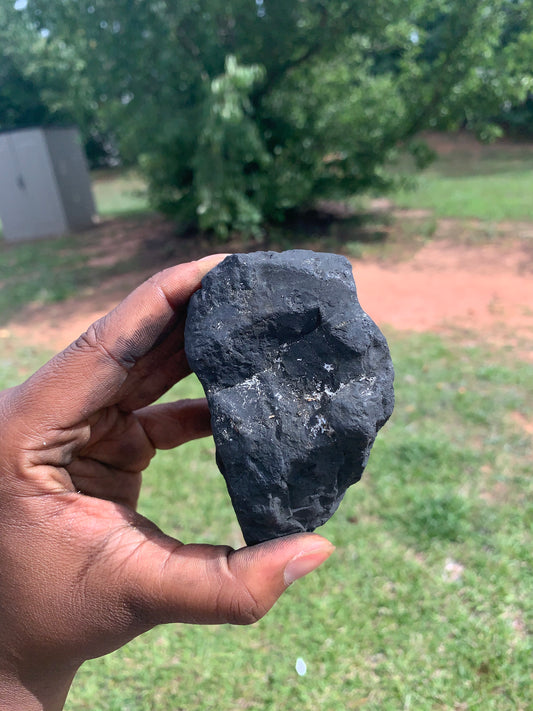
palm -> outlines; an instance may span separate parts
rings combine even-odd
[[[164,535],[154,524],[135,512],[143,472],[158,448],[173,448],[188,440],[210,433],[208,409],[204,399],[151,405],[174,384],[190,372],[184,352],[183,326],[188,295],[200,284],[193,265],[186,294],[165,292],[165,272],[160,275],[161,284],[145,283],[110,315],[91,327],[79,340],[53,359],[25,383],[2,395],[2,408],[13,414],[2,437],[7,455],[20,464],[22,474],[5,479],[10,504],[0,510],[2,526],[16,530],[9,543],[21,550],[27,549],[25,528],[17,525],[20,520],[38,520],[32,531],[32,580],[39,589],[46,590],[50,571],[61,571],[65,584],[46,600],[48,614],[63,621],[66,658],[82,640],[88,656],[95,656],[115,648],[154,623],[133,611],[130,600],[138,596],[137,585],[156,597],[162,590],[154,584],[181,543]],[[104,599],[115,594],[113,620],[92,615],[82,626],[75,624],[80,598]],[[13,566],[6,570],[5,578],[22,590],[24,570],[18,567],[15,556]],[[36,605],[33,626],[38,628],[41,609]],[[157,621],[172,617],[163,605]]]
[[[163,271],[159,285],[147,281],[111,314],[95,324],[75,343],[45,366],[19,390],[17,400],[23,404],[21,415],[26,425],[32,461],[46,467],[46,477],[38,476],[39,488],[57,493],[56,481],[61,480],[63,490],[78,492],[135,508],[141,483],[141,474],[157,449],[173,448],[186,441],[210,434],[209,415],[205,401],[185,401],[160,405],[151,405],[174,384],[190,373],[184,350],[184,327],[187,299],[194,286],[186,294],[165,292],[165,275]],[[191,282],[195,285],[199,268],[189,264]],[[50,464],[56,471],[50,480]]]
[[[210,434],[209,414],[206,402],[202,400],[189,400],[143,408],[133,412],[122,410],[117,406],[107,408],[92,416],[88,440],[76,453],[72,460],[66,467],[75,488],[81,493],[123,504],[135,510],[141,485],[142,473],[158,449],[169,449],[191,439]]]
[[[133,413],[122,412],[115,406],[98,413],[90,429],[89,441],[77,454],[66,468],[74,486],[80,493],[123,504],[135,510],[141,486],[141,474],[156,451],[137,416]]]

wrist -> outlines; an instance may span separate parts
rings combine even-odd
[[[75,671],[62,676],[60,673],[46,674],[41,673],[37,670],[26,674],[15,670],[10,667],[5,667],[0,661],[0,710],[5,711],[62,711]]]

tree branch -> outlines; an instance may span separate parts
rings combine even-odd
[[[293,59],[289,59],[267,75],[265,82],[261,85],[257,87],[256,91],[252,93],[251,100],[253,105],[257,106],[263,99],[287,74],[308,61],[322,50],[326,43],[326,33],[323,32],[327,26],[328,18],[328,11],[326,5],[321,2],[320,7],[321,16],[319,24],[319,35],[316,41],[307,48],[300,56]],[[351,4],[346,11],[339,17],[336,29],[327,34],[327,39],[335,38],[345,32],[345,25],[346,21],[356,8]]]
[[[433,90],[429,99],[425,103],[417,114],[413,118],[409,127],[405,133],[406,137],[415,135],[425,128],[427,120],[431,115],[435,106],[439,104],[444,96],[448,93],[451,87],[460,78],[456,73],[446,78],[447,69],[456,51],[467,43],[469,37],[473,29],[473,19],[479,6],[479,2],[475,2],[468,16],[468,19],[464,17],[464,10],[461,18],[462,22],[462,31],[456,34],[456,40],[451,47],[448,48],[445,55],[441,60],[440,65],[435,76],[433,67],[429,69],[432,73],[431,80]],[[463,76],[467,73],[468,68],[464,69]]]

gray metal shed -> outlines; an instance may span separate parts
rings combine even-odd
[[[92,224],[96,212],[86,159],[81,144],[79,133],[76,128],[51,128],[25,129],[0,133],[0,217],[5,240],[22,240],[63,234],[85,228]]]

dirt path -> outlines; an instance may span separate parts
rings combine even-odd
[[[461,245],[446,239],[439,239],[424,246],[405,262],[390,259],[352,260],[361,304],[380,326],[406,331],[455,332],[472,336],[479,340],[498,345],[510,344],[525,358],[533,360],[533,242],[528,239],[511,240],[505,239],[493,244]],[[1,331],[4,337],[13,336],[22,341],[43,346],[54,350],[63,348],[81,333],[93,321],[108,311],[147,275],[140,273],[115,278],[115,283],[107,283],[105,291],[97,290],[80,298],[46,306],[29,306]],[[114,241],[109,251],[121,253]],[[183,261],[173,255],[169,262]]]

